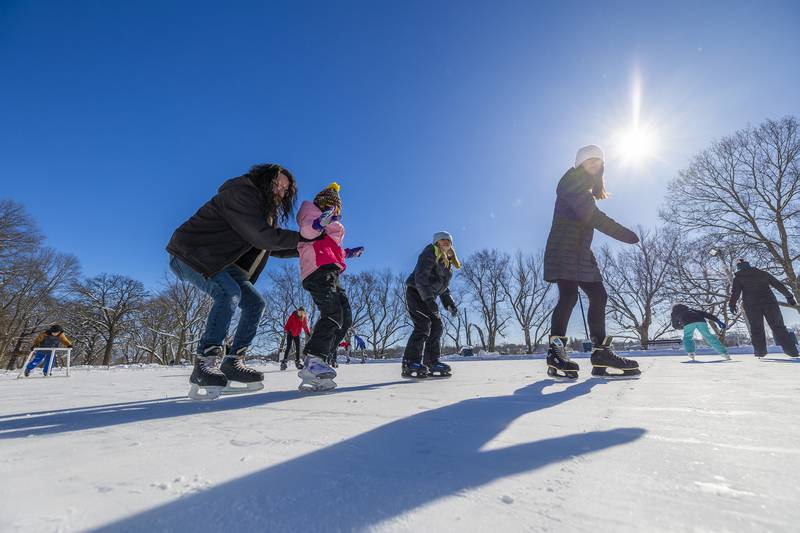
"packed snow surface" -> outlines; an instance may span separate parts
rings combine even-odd
[[[298,392],[296,373],[264,365],[266,390],[198,403],[187,399],[189,367],[74,369],[70,377],[16,379],[16,373],[0,373],[0,531],[258,531],[281,532],[332,531],[593,531],[798,531],[800,518],[800,361],[777,355],[760,360],[739,353],[728,363],[713,355],[702,355],[692,364],[683,355],[639,356],[643,374],[639,380],[591,379],[588,359],[580,356],[581,378],[572,384],[548,380],[542,358],[451,359],[452,379],[403,380],[398,363],[340,365],[337,391],[319,395]]]

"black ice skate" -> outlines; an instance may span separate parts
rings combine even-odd
[[[547,357],[547,373],[549,377],[556,379],[574,380],[578,378],[579,365],[570,359],[567,350],[566,345],[568,341],[568,337],[550,336],[549,347]]]
[[[403,360],[402,365],[402,369],[401,373],[402,377],[427,378],[428,376],[428,368],[424,365],[419,362]]]
[[[428,369],[428,372],[431,377],[451,377],[451,367],[443,362],[437,361],[436,362],[426,365]]]
[[[300,359],[295,359],[295,365],[297,370],[299,370],[303,369],[304,366]]]
[[[285,371],[287,368],[287,363],[284,359],[280,364],[280,369],[281,371]]]
[[[195,358],[194,368],[190,378],[190,390],[188,394],[189,398],[196,400],[213,400],[220,396],[223,390],[227,385],[227,379],[223,373],[217,368],[217,358],[223,355],[223,350],[221,346],[210,346],[205,349],[203,355],[197,355]]]
[[[264,388],[263,381],[263,373],[245,365],[244,360],[247,351],[247,347],[242,347],[234,354],[226,356],[221,364],[220,369],[226,377],[228,381],[227,387],[223,390],[222,394],[233,394],[245,392],[255,392]],[[244,384],[245,386],[233,385],[233,382]]]
[[[593,366],[592,373],[593,376],[614,378],[617,377],[629,377],[638,376],[641,374],[638,363],[633,360],[620,357],[613,352],[612,345],[612,337],[606,336],[602,344],[595,345],[591,355],[591,362]]]

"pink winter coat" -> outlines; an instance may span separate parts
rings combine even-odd
[[[329,224],[323,231],[325,238],[311,242],[299,242],[298,247],[300,261],[301,279],[305,279],[323,265],[337,264],[342,272],[346,269],[345,258],[345,252],[341,245],[345,234],[345,228],[339,221]],[[312,201],[304,201],[301,205],[297,217],[300,232],[303,237],[310,239],[318,237],[321,233],[313,228],[313,222],[321,216],[322,212]]]

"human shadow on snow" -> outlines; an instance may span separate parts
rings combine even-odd
[[[552,380],[539,381],[506,396],[474,398],[406,417],[313,452],[98,528],[102,532],[137,531],[257,531],[283,532],[312,531],[361,531],[445,497],[456,495],[505,477],[532,471],[550,464],[635,441],[646,432],[640,428],[621,428],[605,431],[589,431],[490,450],[482,449],[519,417],[556,406],[589,393],[603,379],[590,379],[547,394],[543,390]]]
[[[200,414],[242,409],[302,398],[310,394],[294,390],[288,390],[227,396],[211,401],[193,401],[184,397],[127,402],[56,411],[43,411],[42,416],[28,416],[30,413],[0,417],[0,440],[87,430],[125,424]],[[370,390],[395,385],[412,383],[406,380],[398,380],[358,386],[340,387],[325,395]]]

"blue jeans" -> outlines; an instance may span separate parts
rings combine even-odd
[[[50,369],[50,365],[54,356],[53,352],[49,350],[45,350],[41,351],[36,351],[32,359],[25,368],[28,373],[37,367],[44,361],[43,373],[46,375],[49,374]],[[51,360],[51,355],[53,356]]]
[[[170,269],[180,279],[190,283],[213,298],[213,304],[208,317],[205,330],[198,345],[198,353],[202,354],[208,346],[223,346],[231,322],[237,306],[241,309],[241,314],[231,347],[231,354],[242,348],[249,346],[254,338],[265,307],[265,300],[248,279],[244,271],[233,265],[210,277],[206,277],[173,255],[170,261]]]

